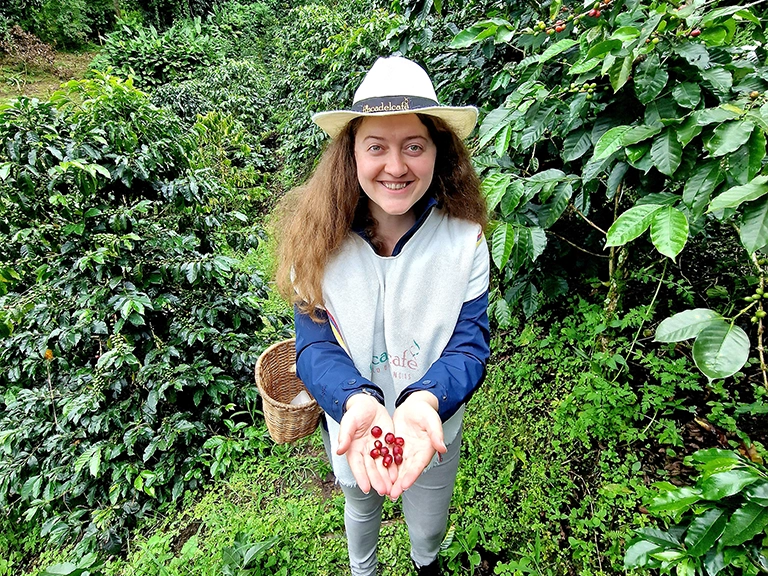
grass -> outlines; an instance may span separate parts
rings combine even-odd
[[[82,78],[96,53],[92,50],[78,53],[57,52],[54,63],[50,65],[30,65],[12,61],[6,58],[0,60],[0,101],[25,96],[47,99],[66,81]]]

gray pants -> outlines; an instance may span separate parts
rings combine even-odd
[[[419,566],[428,565],[436,558],[447,527],[448,513],[458,468],[461,440],[461,429],[454,441],[450,444],[442,462],[421,475],[417,480],[402,496],[402,504],[411,543],[411,557]],[[341,485],[345,498],[345,523],[351,572],[353,576],[375,576],[377,567],[376,551],[381,520],[382,506],[384,498],[372,490],[366,495],[358,487],[348,487]],[[322,430],[327,451],[329,447],[326,431]]]

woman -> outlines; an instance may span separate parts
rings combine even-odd
[[[323,435],[334,472],[345,495],[345,521],[352,575],[376,574],[376,551],[383,498],[402,499],[411,542],[411,557],[419,574],[439,574],[437,555],[445,530],[458,463],[464,405],[483,380],[489,352],[487,308],[489,257],[482,231],[488,219],[479,183],[462,140],[475,128],[476,108],[440,106],[428,74],[414,62],[398,57],[377,60],[356,92],[352,109],[315,114],[312,120],[333,138],[308,182],[287,195],[281,205],[277,279],[280,290],[295,303],[297,372],[325,412]],[[376,427],[401,439],[387,447],[395,452],[395,462],[374,451],[388,436],[375,437]]]

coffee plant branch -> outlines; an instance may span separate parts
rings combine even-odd
[[[605,236],[607,236],[607,232],[598,226],[594,223],[588,218],[573,204],[570,205],[576,213],[580,216],[591,226],[602,233]]]
[[[766,366],[765,359],[763,341],[764,326],[763,319],[763,314],[758,315],[757,345],[760,361],[760,367],[763,378],[763,384],[766,390],[768,390],[768,367]],[[760,273],[759,287],[763,290],[765,289],[765,278],[763,270],[755,253],[752,253],[751,258],[753,263]],[[758,305],[758,310],[763,311],[762,299]]]
[[[555,236],[561,240],[567,243],[578,250],[595,257],[607,259],[610,257],[608,255],[600,254],[590,251],[576,244],[564,237],[548,229],[547,233]]]

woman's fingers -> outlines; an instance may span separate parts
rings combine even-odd
[[[350,451],[347,456],[347,459],[351,470],[360,490],[367,494],[371,490],[372,484],[367,468],[364,456],[358,452]]]

